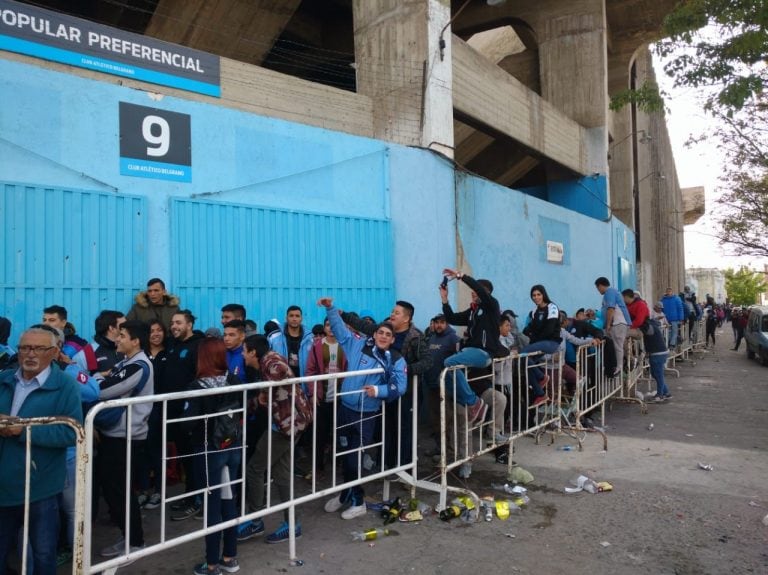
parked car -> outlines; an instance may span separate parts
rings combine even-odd
[[[747,356],[750,360],[758,356],[763,366],[768,366],[768,307],[764,306],[756,306],[749,309],[747,325],[744,336],[746,347]]]

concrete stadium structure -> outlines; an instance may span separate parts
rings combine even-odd
[[[201,318],[199,326],[215,325],[221,304],[241,300],[257,321],[281,316],[287,304],[311,305],[319,293],[336,293],[344,306],[385,314],[395,297],[413,301],[421,325],[439,308],[436,288],[445,265],[494,280],[502,305],[523,311],[531,307],[527,292],[533,283],[544,283],[564,310],[600,304],[592,281],[604,274],[619,288],[636,287],[653,300],[667,285],[684,286],[683,224],[685,213],[701,213],[702,199],[684,204],[662,112],[649,115],[630,105],[617,112],[609,110],[611,95],[654,79],[647,44],[655,39],[675,0],[509,0],[505,2],[425,0],[219,0],[186,0],[20,3],[2,0],[0,23],[0,217],[4,228],[0,312],[20,326],[37,320],[43,305],[65,304],[85,335],[98,308],[128,309],[133,294],[151,276],[161,276]],[[144,119],[175,113],[189,133],[181,173],[147,162],[139,175],[125,146],[130,114],[152,109]],[[161,68],[158,56],[188,49],[183,58],[191,71],[211,54],[219,75],[208,83],[167,80],[176,72]],[[34,9],[39,22],[67,15],[69,49],[22,28]],[[121,67],[130,55],[158,59],[143,76]],[[112,51],[114,58],[81,54],[86,39]],[[162,133],[144,132],[148,151]],[[159,48],[140,48],[156,38]],[[309,322],[322,315],[311,309]]]

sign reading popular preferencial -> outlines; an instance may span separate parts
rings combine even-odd
[[[119,102],[120,149],[120,171],[122,175],[187,182],[191,182],[191,124],[189,115],[161,109]]]
[[[62,14],[8,0],[0,0],[0,49],[101,72],[218,97],[220,96],[220,59],[215,55],[191,49]]]

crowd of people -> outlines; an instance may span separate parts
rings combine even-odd
[[[92,341],[80,338],[60,304],[43,308],[40,323],[25,329],[15,349],[8,345],[9,322],[0,317],[0,368],[0,414],[17,417],[64,416],[79,422],[96,403],[110,399],[225,387],[253,381],[275,382],[272,392],[249,395],[246,406],[231,398],[240,394],[222,394],[168,402],[164,414],[161,403],[136,403],[129,417],[124,407],[103,409],[93,421],[98,434],[92,507],[96,515],[101,497],[119,533],[114,544],[99,551],[106,559],[141,549],[145,543],[140,512],[161,506],[164,425],[173,447],[168,456],[181,467],[185,496],[171,503],[171,520],[182,521],[197,515],[212,525],[237,517],[237,491],[227,483],[245,476],[248,513],[265,507],[265,476],[269,468],[279,502],[290,499],[291,456],[315,448],[313,473],[322,476],[328,460],[335,421],[338,446],[349,453],[339,458],[345,483],[359,478],[358,454],[352,450],[372,444],[384,428],[400,439],[383,443],[386,469],[411,461],[413,393],[426,397],[434,432],[439,434],[437,398],[442,370],[458,365],[487,370],[495,359],[517,354],[563,354],[562,382],[571,393],[576,385],[575,349],[581,345],[608,346],[609,377],[618,377],[623,369],[626,338],[642,338],[657,388],[653,401],[661,403],[672,398],[663,376],[669,348],[679,345],[678,325],[706,315],[707,337],[714,345],[714,326],[730,312],[708,299],[703,309],[688,290],[678,295],[670,290],[650,308],[636,290],[617,291],[604,276],[593,282],[602,299],[602,309],[579,309],[571,317],[553,302],[543,284],[530,287],[532,309],[521,318],[511,309],[502,310],[491,282],[447,268],[437,292],[442,308],[424,332],[414,325],[414,305],[401,299],[383,321],[337,307],[328,295],[315,302],[327,310],[324,324],[307,328],[300,305],[288,306],[283,322],[266,321],[261,334],[241,303],[221,307],[221,326],[203,332],[195,328],[196,317],[167,291],[161,278],[151,278],[127,314],[105,309],[96,316]],[[0,427],[0,574],[23,522],[25,437],[32,433],[32,455],[36,467],[31,484],[28,555],[36,573],[51,574],[71,557],[74,528],[75,433],[64,424],[34,427],[12,426]],[[193,569],[199,575],[238,572],[237,543],[266,533],[265,521],[260,519],[205,536],[205,560]],[[494,420],[502,423],[509,396],[492,386],[471,384],[459,369],[445,390],[466,413],[467,425],[484,420],[490,405],[495,407]],[[349,520],[366,514],[363,488],[355,485],[327,501],[324,510]],[[528,397],[516,399],[534,407],[548,403],[553,383],[548,372],[532,364],[527,371]],[[449,281],[461,282],[470,290],[471,304],[458,312],[449,304]],[[287,379],[377,369],[383,372],[326,379],[303,385],[278,383]],[[269,544],[289,540],[287,510],[282,522],[264,538]],[[126,494],[126,451],[132,449],[132,489]],[[228,410],[243,413],[244,424],[229,416],[199,417]],[[502,369],[496,376],[510,392],[512,374]],[[242,426],[247,436],[246,461],[242,461]],[[493,430],[499,443],[505,439],[502,425]],[[131,522],[126,533],[126,499],[129,503]],[[471,465],[461,467],[460,476],[470,477]],[[735,311],[732,318],[735,331],[741,316]],[[301,524],[297,521],[295,536],[301,536]],[[392,404],[380,418],[383,404]]]

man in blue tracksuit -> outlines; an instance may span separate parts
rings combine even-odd
[[[671,287],[667,287],[661,301],[663,306],[663,310],[669,324],[668,343],[669,349],[678,345],[678,334],[679,324],[685,320],[685,310],[682,301],[678,295],[674,294]]]
[[[377,326],[372,338],[355,335],[347,328],[329,296],[318,300],[318,304],[326,307],[331,329],[346,355],[349,371],[356,371],[383,368],[385,373],[345,377],[337,401],[337,433],[339,449],[351,452],[343,457],[343,473],[345,482],[360,479],[357,449],[371,443],[383,401],[391,402],[404,394],[407,388],[407,371],[405,359],[395,349],[390,349],[395,337],[394,328],[389,322],[383,322]],[[343,490],[339,496],[328,501],[325,506],[326,512],[335,512],[349,505],[341,514],[343,519],[352,519],[366,514],[363,488],[358,486]],[[384,438],[385,443],[392,438],[397,438],[397,430],[387,429]]]
[[[300,307],[293,305],[287,308],[284,328],[268,336],[270,349],[287,359],[295,377],[303,377],[306,372],[306,365],[314,340],[311,330],[307,330],[302,323],[303,315]]]

